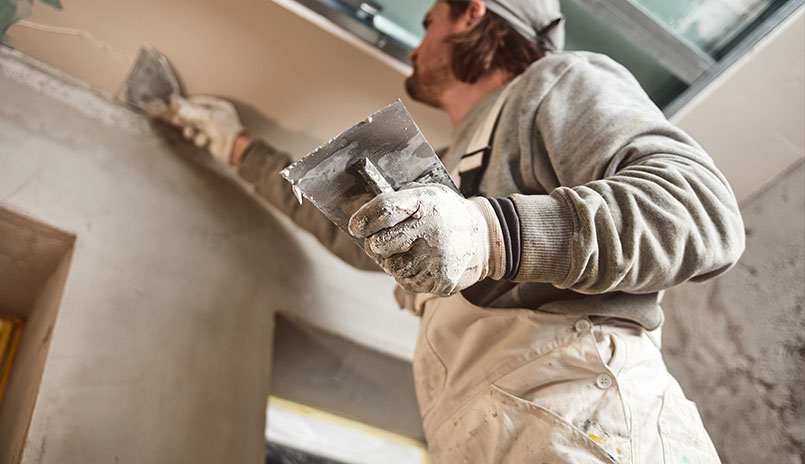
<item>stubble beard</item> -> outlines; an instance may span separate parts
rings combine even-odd
[[[441,98],[448,85],[452,70],[448,63],[443,63],[436,69],[434,69],[429,72],[424,72],[420,70],[414,65],[414,73],[405,80],[405,85],[406,93],[414,100],[436,108],[442,108]]]

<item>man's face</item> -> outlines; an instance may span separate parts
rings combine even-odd
[[[451,20],[449,14],[450,8],[445,2],[438,1],[427,14],[423,22],[425,30],[425,35],[419,46],[408,55],[413,67],[413,74],[405,80],[406,91],[412,99],[436,107],[441,107],[441,96],[448,87],[457,81],[452,71],[452,46],[444,40],[449,36],[459,31],[458,23]]]

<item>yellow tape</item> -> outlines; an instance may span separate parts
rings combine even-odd
[[[271,395],[268,399],[269,404],[309,417],[328,422],[343,427],[381,438],[395,443],[418,448],[423,451],[423,464],[430,464],[430,459],[425,444],[417,440],[407,437],[354,420],[286,399]]]
[[[0,403],[1,405],[4,396],[6,384],[13,366],[13,361],[21,335],[22,329],[22,325],[18,323],[13,323],[13,331],[11,335],[5,362],[3,363],[2,374],[0,377]]]
[[[7,349],[13,327],[13,323],[6,320],[0,319],[0,371],[2,371],[3,362],[5,358],[5,354]]]

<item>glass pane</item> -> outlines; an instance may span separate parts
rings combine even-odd
[[[574,0],[562,0],[561,6],[566,18],[566,50],[586,50],[606,54],[626,67],[637,79],[647,93],[657,105],[661,107],[668,103],[685,90],[686,85],[675,77],[663,67],[629,40],[625,38],[612,27],[591,14]]]
[[[782,2],[771,0],[631,0],[636,4],[642,7],[650,14],[670,29],[699,47],[709,53],[714,54],[744,29],[770,6]]]
[[[666,27],[717,58],[741,40],[742,36],[764,17],[784,4],[787,0],[630,0]],[[407,63],[407,54],[417,46],[424,34],[421,21],[436,0],[297,0],[392,56]],[[575,0],[561,0],[562,9],[567,19],[567,50],[589,50],[609,55],[630,70],[656,104],[662,108],[685,90],[687,86],[658,63],[654,57],[642,51],[641,47],[624,37],[614,26],[599,19]]]
[[[424,35],[422,24],[423,18],[434,2],[433,0],[372,0],[382,8],[378,15],[374,17],[374,24],[377,29],[384,33],[393,37],[413,49],[418,45]]]

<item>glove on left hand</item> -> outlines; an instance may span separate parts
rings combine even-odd
[[[417,293],[430,293],[446,297],[487,277],[501,278],[505,264],[500,261],[506,258],[502,251],[502,235],[496,215],[486,198],[464,199],[445,186],[438,184],[427,184],[408,187],[399,191],[380,194],[357,210],[350,219],[349,232],[357,238],[366,238],[363,249],[407,291]]]
[[[182,128],[184,137],[192,140],[200,148],[206,146],[214,158],[226,164],[231,164],[232,151],[235,140],[245,130],[235,108],[230,102],[221,98],[205,96],[194,96],[186,99],[180,97],[171,99],[170,113],[166,116],[169,122]]]

